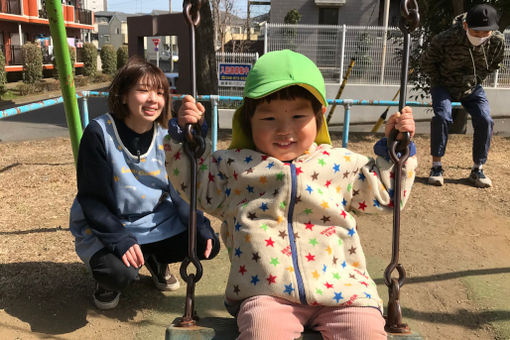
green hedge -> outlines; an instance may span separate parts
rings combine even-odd
[[[6,77],[5,64],[6,62],[4,54],[2,50],[0,50],[0,93],[4,93],[5,91],[5,85],[7,81]]]
[[[42,72],[43,70],[43,58],[42,51],[38,44],[29,42],[27,42],[22,46],[23,66],[23,81],[29,84],[33,84],[42,78],[43,74]]]
[[[105,44],[101,49],[100,55],[102,66],[102,72],[106,74],[115,74],[115,73],[117,69],[117,61],[116,54],[115,50],[113,46],[109,44]]]
[[[117,49],[117,70],[124,66],[127,62],[129,56],[128,55],[128,46],[123,45]]]
[[[91,43],[84,43],[82,53],[83,61],[84,65],[83,70],[83,75],[88,76],[95,76],[97,72],[97,49],[95,45]]]
[[[75,67],[76,55],[76,51],[73,47],[68,45],[68,48],[71,60],[72,70],[74,76],[75,74]],[[56,58],[53,58],[52,61],[54,69],[53,70],[53,76],[55,79],[59,79],[58,70],[56,62]]]

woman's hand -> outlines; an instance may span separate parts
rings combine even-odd
[[[399,130],[397,137],[397,141],[403,138],[402,132],[409,132],[411,139],[415,133],[415,122],[413,117],[412,110],[410,107],[407,106],[403,108],[401,113],[399,112],[393,114],[388,120],[385,127],[385,136],[388,137],[393,129]]]
[[[200,126],[203,122],[203,115],[205,111],[204,106],[200,103],[195,101],[193,97],[187,94],[183,99],[182,103],[178,111],[177,116],[179,126],[183,129],[188,124],[194,124],[198,123]]]
[[[138,268],[142,267],[144,264],[144,259],[143,254],[139,245],[138,244],[134,244],[134,245],[130,247],[122,257],[122,260],[127,267],[134,266],[132,267]]]
[[[208,239],[206,244],[206,248],[204,254],[204,256],[206,259],[209,258],[210,255],[212,250],[212,239]]]

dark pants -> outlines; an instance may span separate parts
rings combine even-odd
[[[474,164],[484,164],[486,163],[491,140],[493,127],[494,123],[490,115],[490,107],[485,92],[481,86],[477,85],[471,94],[461,99],[460,101],[466,111],[471,115],[474,132],[473,140],[472,155]],[[434,112],[434,116],[431,121],[431,155],[438,157],[444,156],[448,139],[448,129],[452,122],[452,99],[447,89],[442,87],[435,87],[431,89],[432,103]]]
[[[104,248],[92,256],[89,262],[94,279],[102,286],[110,290],[121,291],[134,281],[139,279],[138,272],[140,270],[132,267],[126,267],[122,260]],[[173,237],[160,241],[154,243],[146,244],[140,246],[146,260],[150,255],[154,255],[156,259],[159,263],[170,263],[181,262],[188,254],[188,233],[184,232]],[[199,259],[204,260],[204,254],[206,247],[206,240],[199,237],[197,239],[197,255]],[[213,240],[213,249],[208,259],[214,258],[219,253],[219,239]]]

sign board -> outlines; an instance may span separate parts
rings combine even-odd
[[[218,63],[218,86],[244,86],[248,72],[252,69],[252,64],[234,63]]]
[[[157,53],[158,49],[158,45],[160,41],[160,39],[158,38],[154,38],[152,39],[154,46],[154,51],[156,51]]]

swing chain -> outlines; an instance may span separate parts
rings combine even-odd
[[[190,184],[190,198],[189,202],[190,210],[188,225],[188,254],[181,263],[180,270],[180,274],[187,285],[187,289],[185,301],[185,311],[183,317],[178,319],[176,325],[180,327],[190,327],[196,325],[196,318],[194,307],[195,284],[200,280],[203,274],[203,268],[197,255],[197,251],[196,247],[197,241],[197,208],[196,204],[197,180],[197,174],[198,160],[205,151],[205,139],[198,133],[193,134],[194,124],[187,124],[185,127],[185,140],[183,145],[184,151],[190,160],[190,169],[191,173]],[[188,274],[188,268],[191,264],[197,269],[195,273]]]
[[[203,154],[205,150],[205,141],[204,137],[200,135],[200,129],[192,124],[187,124],[185,127],[185,134],[186,140],[184,144],[185,152],[191,157],[195,160],[199,159]],[[193,129],[195,129],[196,133],[193,133]]]
[[[193,26],[198,26],[199,22],[200,22],[200,9],[202,5],[202,1],[200,0],[184,0],[183,3],[184,14],[189,23]]]
[[[418,10],[418,5],[416,0],[401,0],[401,19],[399,25],[400,29],[405,33],[409,33],[415,30],[419,26],[420,20],[420,16]]]

